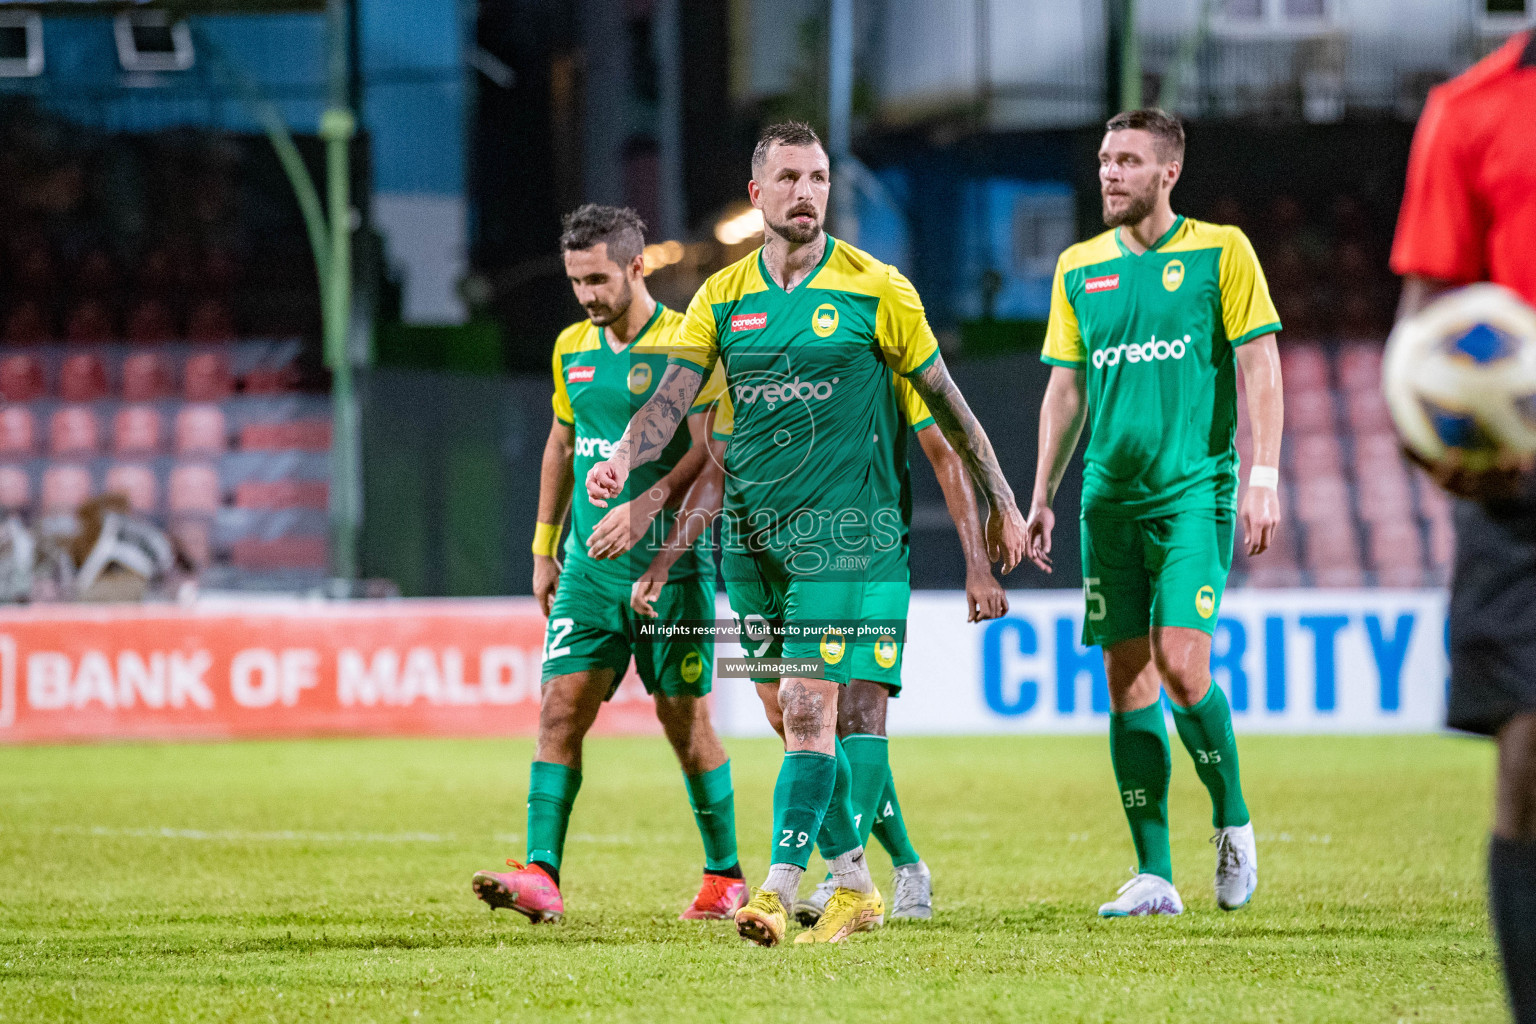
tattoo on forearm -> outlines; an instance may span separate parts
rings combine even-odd
[[[615,448],[613,458],[625,462],[630,468],[653,461],[665,449],[688,412],[703,383],[703,373],[690,367],[673,364],[668,366],[652,396],[635,415]]]
[[[811,690],[800,681],[786,680],[779,686],[779,702],[787,738],[802,744],[809,743],[818,738],[830,724],[827,719],[825,701],[822,695]]]
[[[926,403],[936,422],[964,463],[969,474],[994,508],[1014,505],[1013,494],[1001,470],[989,439],[950,376],[941,356],[926,370],[913,379],[914,386]]]

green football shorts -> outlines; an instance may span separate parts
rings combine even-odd
[[[850,678],[875,682],[885,686],[896,697],[901,689],[901,672],[905,643],[886,639],[856,640],[851,653]],[[866,621],[907,621],[911,590],[909,582],[880,580],[869,582],[865,586],[861,618]]]
[[[1130,519],[1085,512],[1080,523],[1086,609],[1082,641],[1085,646],[1108,646],[1127,639],[1148,635],[1152,626],[1189,627],[1213,633],[1232,560],[1235,516],[1231,510],[1196,510],[1143,519]]]
[[[654,639],[641,637],[637,627],[644,622],[688,622],[704,625],[714,621],[714,594],[709,581],[701,579],[670,581],[654,604],[658,617],[653,621],[634,612],[629,603],[631,583],[593,571],[571,558],[561,576],[546,629],[542,678],[545,683],[558,676],[604,668],[614,669],[613,687],[606,697],[611,698],[633,657],[637,672],[649,695],[702,696],[711,691],[714,651],[712,638]]]
[[[845,578],[845,574],[828,574],[831,578],[798,576],[782,571],[782,561],[770,553],[749,554],[728,549],[721,556],[727,596],[742,632],[742,647],[748,657],[824,661],[826,678],[845,685],[850,679],[852,638],[844,634],[813,628],[821,623],[855,624],[861,617],[866,582],[861,578]],[[786,627],[804,631],[798,635],[787,635],[782,632]],[[774,677],[754,679],[759,682],[776,682]]]

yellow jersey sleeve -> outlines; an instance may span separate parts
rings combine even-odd
[[[555,345],[552,354],[552,368],[554,383],[554,391],[551,402],[555,416],[561,423],[574,426],[574,412],[566,385],[561,359],[566,333],[562,332]]]
[[[929,325],[920,299],[914,287],[898,270],[889,267],[887,286],[879,302],[876,315],[876,332],[877,340],[886,363],[901,376],[909,376],[926,369],[939,355],[937,341]]]
[[[713,310],[713,278],[697,291],[690,303],[669,355],[668,363],[688,366],[703,373],[707,380],[719,357],[718,329]]]
[[[690,410],[690,414],[706,411],[713,404],[722,398],[725,394],[724,369],[722,364],[716,363],[696,397]]]
[[[898,406],[902,411],[914,433],[921,431],[935,422],[929,409],[908,378],[893,373],[893,382]]]
[[[1058,259],[1054,273],[1047,326],[1042,352],[1042,361],[1052,365],[1073,368],[1083,367],[1086,362],[1086,353],[1078,320],[1065,287],[1065,253]]]
[[[1219,278],[1224,328],[1231,344],[1236,347],[1269,333],[1280,330],[1281,325],[1263,273],[1250,242],[1240,229],[1231,228],[1220,257]]]
[[[734,422],[734,414],[729,389],[724,389],[719,398],[712,433],[713,439],[722,440],[730,438],[733,434]]]

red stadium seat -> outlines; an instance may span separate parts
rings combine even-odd
[[[1429,538],[1429,560],[1431,565],[1447,569],[1454,563],[1456,542],[1454,529],[1449,519],[1435,519],[1430,521]]]
[[[32,500],[30,476],[25,469],[15,466],[0,466],[0,508],[10,511],[25,509],[31,505]]]
[[[1306,524],[1328,524],[1353,523],[1347,484],[1340,476],[1318,476],[1299,479],[1296,484],[1295,503],[1297,519]]]
[[[49,425],[49,452],[54,455],[92,455],[98,453],[101,444],[99,419],[90,408],[83,406],[64,406],[54,412]]]
[[[1413,515],[1414,507],[1407,474],[1399,464],[1393,462],[1364,467],[1357,481],[1357,493],[1361,519],[1367,523],[1391,520],[1406,520]]]
[[[129,341],[137,343],[150,343],[174,340],[178,335],[176,320],[169,306],[158,299],[150,298],[141,302],[133,309],[128,321],[126,334]]]
[[[1331,434],[1306,434],[1297,438],[1289,450],[1296,479],[1320,476],[1338,476],[1342,473],[1343,461],[1341,447],[1336,437]]]
[[[110,467],[106,475],[104,491],[127,496],[130,506],[134,511],[147,514],[155,512],[159,505],[159,482],[151,467],[139,464],[121,464]]]
[[[114,453],[120,455],[141,455],[156,454],[164,449],[163,420],[159,411],[151,405],[128,405],[120,408],[114,416],[112,430],[112,448]]]
[[[174,389],[174,373],[170,363],[159,353],[140,352],[125,357],[122,368],[124,400],[135,402],[151,401],[172,396]]]
[[[279,480],[270,482],[248,481],[236,486],[234,505],[241,508],[266,509],[301,508],[324,509],[328,507],[329,491],[328,484],[324,481]]]
[[[260,367],[252,370],[243,378],[243,393],[248,394],[280,394],[299,390],[299,373],[297,368],[291,365],[282,367]]]
[[[18,354],[0,358],[0,398],[10,402],[26,402],[46,395],[47,387],[42,363],[35,356]]]
[[[168,508],[174,513],[216,513],[221,505],[221,489],[217,470],[214,466],[203,463],[188,463],[175,466],[171,472],[168,484]]]
[[[31,455],[36,449],[37,443],[35,418],[31,410],[24,406],[8,405],[0,408],[0,453],[8,456]]]
[[[179,518],[170,525],[170,534],[176,545],[197,570],[204,568],[212,562],[212,525],[206,518],[198,517]]]
[[[88,298],[77,305],[70,313],[66,321],[65,335],[66,341],[81,343],[102,343],[114,340],[115,330],[111,314],[105,303],[98,299]]]
[[[1451,500],[1447,494],[1421,471],[1415,470],[1414,475],[1417,479],[1420,508],[1425,519],[1431,522],[1443,522],[1449,524],[1451,519]]]
[[[100,356],[94,353],[81,353],[68,356],[64,361],[60,371],[60,395],[65,401],[78,402],[92,401],[107,397],[110,393],[105,363]]]
[[[1282,369],[1282,378],[1287,389],[1324,390],[1328,388],[1330,381],[1328,356],[1319,344],[1305,342],[1293,342],[1279,346]]]
[[[18,304],[10,310],[6,317],[3,330],[3,339],[5,343],[15,345],[31,345],[51,343],[54,339],[53,331],[49,324],[47,316],[41,307],[35,302],[28,300]]]
[[[1305,565],[1311,572],[1317,586],[1333,588],[1362,586],[1364,579],[1353,521],[1346,519],[1325,523],[1310,524],[1307,532]]]
[[[1346,406],[1350,427],[1355,434],[1374,434],[1391,431],[1394,427],[1384,398],[1379,387],[1370,389],[1351,391],[1346,397]]]
[[[1404,519],[1383,521],[1373,524],[1369,532],[1369,560],[1381,586],[1414,587],[1424,584],[1423,544],[1418,526]]]
[[[1331,391],[1310,389],[1299,389],[1293,392],[1288,390],[1285,397],[1285,419],[1287,429],[1298,435],[1322,433],[1333,434],[1336,430],[1334,399]]]
[[[205,299],[194,308],[188,318],[186,335],[188,340],[197,343],[220,343],[236,340],[236,331],[233,318],[227,306],[220,299]]]
[[[190,401],[216,401],[230,396],[234,391],[234,379],[227,358],[221,353],[203,352],[191,356],[186,362],[183,392],[183,397]]]
[[[244,538],[232,544],[231,561],[237,567],[251,570],[304,569],[325,570],[329,565],[327,540],[322,536],[293,536],[267,540]]]
[[[240,431],[240,449],[245,450],[300,450],[320,452],[329,450],[331,443],[331,425],[329,419],[300,419],[296,420],[249,424]]]
[[[1384,345],[1356,341],[1345,346],[1340,351],[1337,364],[1339,381],[1343,390],[1350,391],[1380,389],[1382,384],[1382,364]]]
[[[227,428],[224,413],[217,405],[200,403],[185,406],[177,414],[175,422],[175,450],[178,455],[197,454],[222,454],[227,448]]]
[[[73,511],[93,496],[93,485],[90,472],[84,466],[64,464],[50,465],[44,472],[41,481],[41,504],[46,511]]]

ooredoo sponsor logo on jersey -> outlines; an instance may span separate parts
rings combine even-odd
[[[1153,338],[1145,344],[1123,344],[1094,351],[1091,361],[1096,369],[1116,365],[1123,360],[1130,363],[1160,361],[1170,359],[1178,360],[1185,356],[1192,337],[1187,335],[1168,341]]]
[[[576,455],[584,457],[590,457],[595,455],[603,459],[611,458],[616,443],[604,439],[592,437],[577,437],[576,442]]]
[[[767,315],[765,311],[761,313],[732,315],[730,322],[730,329],[732,333],[743,331],[765,329],[767,324]]]
[[[772,407],[782,401],[794,400],[807,401],[812,399],[823,400],[830,398],[838,378],[827,381],[816,382],[802,381],[797,375],[792,381],[758,384],[741,384],[733,388],[733,395],[737,405],[753,404],[760,399]]]

